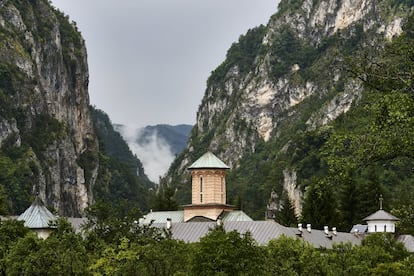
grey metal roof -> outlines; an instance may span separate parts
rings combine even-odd
[[[185,242],[190,242],[190,243],[199,241],[201,237],[205,236],[209,231],[209,230],[214,228],[217,222],[188,222],[186,223],[172,223],[171,231],[173,239],[177,240],[181,240]],[[161,224],[155,224],[152,226],[159,228],[165,228],[165,223]]]
[[[178,211],[161,211],[151,212],[147,214],[142,218],[140,218],[139,223],[141,224],[160,223],[165,223],[169,217],[172,223],[184,223],[184,210]],[[235,211],[227,212],[223,212],[222,217],[222,222],[231,221],[253,221],[250,217],[242,211],[237,210]]]
[[[359,233],[363,234],[363,233],[367,232],[368,228],[368,225],[357,224],[353,226],[350,232],[351,233]]]
[[[231,231],[235,230],[241,234],[245,234],[246,232],[250,232],[252,234],[252,238],[256,240],[257,243],[261,245],[263,244],[267,244],[270,240],[278,238],[282,235],[289,236],[293,236],[288,228],[281,225],[273,221],[252,221],[248,222],[232,222],[224,223],[224,227],[226,231]]]
[[[204,168],[219,169],[230,169],[230,167],[228,166],[222,161],[218,158],[212,153],[211,152],[207,152],[203,155],[191,165],[188,169],[200,169]]]
[[[240,210],[237,210],[229,212],[227,211],[223,212],[222,217],[223,218],[221,218],[223,222],[234,221],[253,221],[247,214]]]
[[[243,222],[237,221],[239,222],[227,222],[223,223],[225,231],[231,231],[235,230],[241,234],[248,232],[250,232],[255,240],[260,244],[266,244],[269,240],[277,238],[284,234],[286,235],[286,228],[272,221],[251,221]],[[181,240],[185,242],[198,242],[203,237],[212,229],[216,228],[216,222],[189,222],[185,223],[173,223],[171,229],[172,237],[177,240]],[[154,227],[161,228],[165,227],[166,224],[153,224]]]
[[[354,245],[359,245],[363,237],[362,235],[356,235],[351,233],[343,232],[337,232],[335,233],[329,230],[327,235],[325,232],[326,231],[313,229],[309,232],[305,229],[303,229],[300,236],[297,228],[289,228],[293,232],[295,236],[300,237],[312,245],[317,248],[321,247],[326,248],[332,248],[332,244],[345,243],[349,242]]]
[[[365,221],[373,221],[380,220],[396,221],[400,220],[396,217],[385,211],[381,209],[382,210],[379,210],[374,213],[363,219]]]
[[[17,220],[25,221],[24,225],[29,228],[34,229],[50,228],[49,222],[57,219],[56,218],[45,206],[39,197],[36,197],[35,201],[32,204],[28,209],[17,218]]]
[[[231,231],[235,230],[241,234],[248,232],[252,233],[252,237],[260,245],[266,245],[270,240],[279,238],[282,234],[288,237],[303,239],[315,247],[320,247],[331,248],[334,243],[349,242],[355,245],[359,245],[361,241],[360,237],[349,233],[339,232],[335,235],[333,233],[325,234],[324,231],[318,230],[313,230],[309,233],[305,229],[300,236],[299,231],[295,228],[291,228],[283,226],[273,221],[235,221],[231,222],[223,222],[224,228],[227,231]],[[216,226],[216,222],[189,222],[185,223],[172,223],[171,233],[173,238],[179,240],[186,242],[197,242],[211,230]],[[152,225],[158,228],[162,228],[166,227],[166,223],[157,223]]]
[[[151,212],[147,214],[142,218],[139,219],[139,223],[142,224],[150,224],[151,222],[156,223],[165,223],[167,220],[167,218],[171,219],[172,223],[179,222],[184,222],[184,211],[180,210],[182,211],[161,211]]]

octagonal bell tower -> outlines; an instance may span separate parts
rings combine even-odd
[[[233,207],[226,204],[226,180],[225,182],[226,170],[231,169],[211,152],[207,152],[202,156],[188,168],[191,172],[192,178],[192,204],[184,206],[184,221],[188,221],[196,217],[200,219],[215,220],[218,218],[223,211],[232,211]]]

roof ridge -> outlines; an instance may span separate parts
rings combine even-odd
[[[188,168],[189,170],[194,169],[210,168],[213,169],[229,169],[231,168],[227,165],[215,155],[210,151],[207,151],[191,165]]]
[[[380,209],[363,219],[364,221],[379,220],[388,220],[397,221],[400,219],[382,209]]]

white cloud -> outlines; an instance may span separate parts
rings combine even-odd
[[[159,177],[164,175],[167,171],[170,165],[173,161],[175,157],[171,150],[169,145],[165,141],[165,140],[159,137],[156,132],[149,137],[145,144],[141,145],[137,143],[137,138],[141,136],[143,129],[130,126],[123,126],[119,131],[128,144],[132,152],[139,158],[143,165],[146,174],[152,182],[159,183]]]

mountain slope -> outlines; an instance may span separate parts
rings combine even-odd
[[[208,149],[214,152],[233,168],[228,180],[229,194],[228,202],[241,206],[250,215],[256,218],[263,218],[270,193],[274,189],[281,199],[284,194],[288,194],[298,216],[302,213],[303,195],[308,179],[328,169],[317,157],[308,154],[317,153],[327,139],[323,134],[314,136],[306,133],[319,130],[356,106],[362,101],[364,87],[359,79],[350,74],[349,60],[363,53],[368,46],[375,45],[379,47],[402,33],[402,26],[412,9],[411,1],[347,1],[319,0],[287,1],[282,0],[277,13],[273,15],[268,24],[250,30],[229,48],[225,61],[211,73],[204,97],[197,113],[197,124],[192,130],[187,150],[173,162],[166,179],[171,185],[178,188],[177,196],[182,203],[190,203],[189,176],[184,169]],[[295,141],[308,149],[304,152],[292,150]],[[312,171],[305,171],[306,166],[299,167],[305,163],[312,164]],[[297,154],[281,160],[280,155]]]
[[[183,124],[174,126],[170,125],[162,124],[152,126],[147,126],[140,130],[136,142],[141,145],[144,145],[150,142],[152,136],[156,135],[159,138],[164,140],[170,147],[171,151],[174,155],[178,155],[183,151],[186,146],[191,128],[193,126]]]
[[[129,200],[141,208],[146,208],[146,189],[149,184],[138,161],[124,148],[126,159],[117,160],[113,150],[122,150],[96,134],[89,107],[88,83],[89,77],[85,43],[74,22],[69,23],[69,18],[51,6],[50,1],[44,0],[2,0],[0,4],[0,187],[1,199],[6,198],[5,214],[19,214],[29,207],[37,192],[47,206],[63,216],[82,216],[86,208],[97,200],[104,199],[114,201]],[[136,180],[138,170],[143,179]],[[108,152],[104,151],[106,142]]]
[[[93,199],[92,188],[96,179],[97,163],[90,165],[90,178],[85,180],[85,172],[78,162],[84,152],[97,150],[97,143],[89,113],[89,97],[87,92],[88,80],[88,71],[86,51],[83,39],[74,25],[70,24],[63,14],[53,9],[47,1],[31,1],[17,0],[0,2],[0,78],[1,82],[0,93],[0,138],[2,165],[2,182],[9,197],[9,208],[11,212],[18,213],[31,204],[31,195],[38,193],[47,205],[66,215],[79,215]]]
[[[95,195],[97,199],[106,201],[106,204],[112,204],[119,209],[121,205],[127,203],[127,208],[137,207],[142,210],[149,210],[148,201],[148,190],[155,185],[150,181],[145,173],[141,162],[131,151],[119,132],[115,130],[107,114],[101,110],[91,107],[91,114],[95,129],[99,142],[100,153],[99,154],[100,165],[97,180],[95,187]]]

